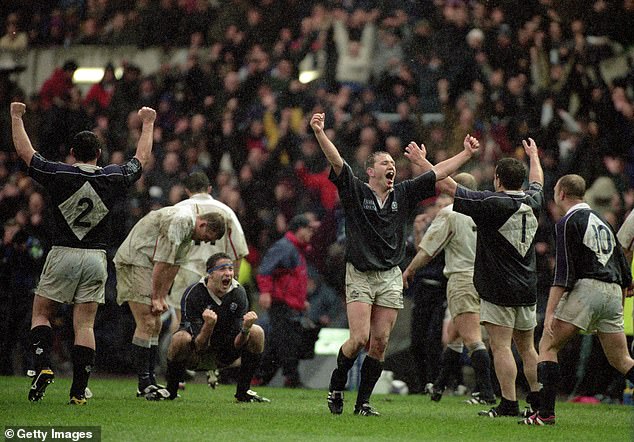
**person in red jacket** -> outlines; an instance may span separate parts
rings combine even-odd
[[[312,237],[320,222],[306,214],[300,214],[291,219],[288,230],[284,236],[272,245],[263,258],[256,279],[260,293],[259,302],[261,308],[268,311],[271,329],[267,336],[266,346],[261,365],[252,383],[259,385],[268,384],[281,365],[285,378],[284,386],[292,388],[302,387],[298,370],[300,351],[302,343],[302,329],[301,320],[308,304],[306,300],[308,281],[308,277],[305,253]]]
[[[101,80],[90,87],[85,97],[83,102],[85,106],[95,105],[99,111],[106,110],[109,105],[113,94],[116,81],[114,65],[108,63],[105,68],[103,76]]]
[[[78,67],[77,62],[70,60],[65,62],[61,68],[57,68],[43,84],[40,93],[43,110],[49,110],[58,100],[60,103],[73,87],[73,76]]]

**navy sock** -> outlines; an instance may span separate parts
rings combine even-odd
[[[476,381],[480,391],[480,399],[493,400],[495,396],[491,382],[490,361],[489,352],[485,349],[477,349],[471,355],[471,360],[475,373]]]
[[[440,364],[440,371],[437,378],[434,383],[434,390],[444,391],[448,384],[452,375],[455,371],[456,367],[460,367],[460,360],[462,353],[459,353],[448,347],[442,353]]]
[[[549,361],[539,362],[537,367],[538,371],[538,380],[542,385],[539,408],[540,415],[547,417],[551,416],[555,414],[555,404],[558,387],[560,379],[560,368],[558,362]]]
[[[337,359],[337,367],[333,371],[331,377],[329,389],[331,391],[340,391],[344,390],[347,382],[348,374],[349,370],[354,364],[356,358],[351,359],[347,357],[343,354],[342,348],[340,348]]]
[[[151,381],[149,368],[151,357],[151,347],[143,347],[133,344],[132,349],[134,367],[138,377],[138,386],[140,391],[151,385]]]
[[[51,369],[50,354],[52,346],[53,336],[52,328],[49,326],[40,325],[31,329],[30,334],[30,340],[34,366],[36,373],[38,373],[43,369]]]
[[[356,405],[359,406],[369,402],[371,394],[382,372],[383,362],[380,361],[369,356],[366,356],[363,363],[361,370],[360,383],[357,398]]]
[[[183,377],[185,373],[186,368],[182,361],[177,361],[167,360],[166,377],[166,383],[167,381],[166,389],[169,391],[171,399],[175,399],[178,394],[179,382]]]
[[[71,397],[82,397],[85,395],[85,391],[94,364],[95,354],[95,350],[88,347],[78,345],[74,345],[71,352],[73,367],[73,379],[70,394]]]
[[[257,353],[252,353],[245,350],[242,352],[241,359],[241,366],[237,378],[236,394],[241,395],[246,393],[250,386],[251,379],[253,378],[255,372],[258,368],[261,360],[261,354]]]

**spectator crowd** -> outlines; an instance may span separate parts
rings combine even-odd
[[[494,163],[506,155],[527,161],[520,140],[532,137],[540,147],[548,209],[541,219],[537,247],[540,288],[538,310],[544,310],[553,266],[553,226],[559,217],[552,201],[552,189],[560,175],[579,173],[589,183],[588,202],[618,228],[634,205],[634,68],[626,50],[634,45],[634,2],[626,0],[586,0],[574,2],[551,0],[497,1],[428,0],[412,1],[338,0],[323,1],[243,0],[10,0],[2,3],[0,51],[20,53],[35,48],[84,45],[187,48],[185,59],[173,59],[151,73],[132,63],[105,66],[103,79],[85,93],[71,80],[78,64],[70,59],[56,69],[36,93],[27,97],[14,81],[15,73],[0,70],[0,220],[4,227],[0,251],[0,307],[2,320],[1,374],[13,372],[10,349],[20,345],[20,327],[28,327],[29,289],[33,289],[49,246],[45,197],[16,156],[10,136],[9,102],[18,101],[28,103],[24,121],[35,148],[50,160],[74,162],[67,149],[69,138],[80,130],[93,130],[104,142],[103,162],[122,164],[133,154],[143,126],[136,111],[144,105],[157,109],[152,160],[115,214],[117,221],[115,244],[120,244],[137,221],[150,211],[185,200],[184,179],[193,172],[205,172],[213,184],[212,196],[232,208],[240,220],[249,246],[248,271],[239,274],[253,297],[259,261],[273,243],[283,237],[293,216],[312,211],[321,221],[308,254],[315,290],[343,292],[343,229],[337,191],[328,178],[329,168],[307,123],[313,112],[326,112],[328,133],[357,176],[365,176],[364,160],[372,151],[387,150],[396,161],[399,181],[421,173],[402,154],[411,140],[424,143],[432,164],[457,154],[467,133],[479,139],[482,152],[465,166],[483,189],[493,181]],[[100,316],[103,325],[117,314],[113,283]],[[612,75],[605,62],[619,57],[628,65],[625,74]],[[126,339],[101,334],[104,347]],[[299,75],[309,73],[317,79],[306,81]],[[343,322],[330,313],[334,326]]]

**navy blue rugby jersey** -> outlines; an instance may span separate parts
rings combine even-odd
[[[213,310],[217,316],[217,321],[210,339],[210,350],[216,350],[228,347],[233,348],[234,339],[241,330],[244,315],[248,312],[248,300],[245,288],[234,280],[232,289],[221,298],[211,294],[206,285],[207,278],[191,286],[185,291],[181,300],[181,310],[182,316],[180,329],[187,330],[194,338],[199,334],[204,322],[202,316],[205,309]]]
[[[109,165],[103,168],[81,163],[74,165],[49,161],[36,152],[33,156],[28,169],[28,174],[44,187],[49,195],[52,203],[53,231],[51,235],[53,245],[87,249],[105,249],[110,246],[112,228],[109,214],[116,202],[126,197],[127,188],[140,178],[142,169],[139,159],[133,158],[123,165]]]
[[[576,281],[580,279],[593,279],[609,283],[615,283],[627,288],[631,282],[631,273],[622,249],[610,224],[598,213],[592,210],[589,205],[582,203],[574,206],[559,221],[556,225],[556,262],[553,285],[572,289]]]
[[[340,175],[336,176],[332,169],[330,173],[330,179],[338,188],[340,199],[345,215],[346,251],[346,261],[352,264],[358,271],[372,271],[387,270],[399,265],[405,256],[406,243],[405,238],[410,220],[419,202],[435,195],[436,174],[430,171],[419,176],[396,184],[381,207],[375,194],[369,186],[354,175],[349,165],[345,161]]]
[[[543,188],[541,184],[533,182],[527,191],[510,191],[504,192],[474,191],[458,186],[455,197],[453,210],[469,216],[473,219],[477,227],[477,237],[474,276],[474,284],[482,299],[500,306],[530,306],[536,303],[537,280],[534,242],[538,226],[538,219],[544,203]]]

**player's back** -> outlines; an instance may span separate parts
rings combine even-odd
[[[48,161],[36,152],[29,167],[29,174],[46,189],[52,203],[50,208],[53,213],[54,226],[52,235],[53,245],[77,248],[106,249],[110,244],[112,238],[110,220],[110,213],[117,201],[125,198],[127,188],[141,176],[141,165],[135,158],[124,165],[110,165],[103,168],[95,165],[80,163],[73,165]]]

